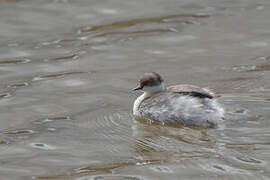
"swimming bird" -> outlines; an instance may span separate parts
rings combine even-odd
[[[144,93],[136,99],[133,106],[133,114],[137,117],[159,122],[163,124],[166,123],[179,123],[183,125],[197,126],[210,127],[214,127],[224,119],[224,111],[214,96],[214,93],[207,89],[203,88],[193,85],[183,84],[170,86],[166,88],[163,78],[159,74],[155,72],[151,72],[149,73],[145,73],[140,79],[137,87],[132,90],[140,90]]]

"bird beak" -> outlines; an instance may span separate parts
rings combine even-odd
[[[133,89],[133,91],[140,90],[144,87],[141,86],[139,85]]]

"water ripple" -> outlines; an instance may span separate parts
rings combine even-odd
[[[81,29],[81,32],[86,33],[84,32],[102,31],[107,30],[111,30],[128,27],[133,26],[138,24],[155,23],[162,23],[167,21],[167,23],[169,19],[186,18],[192,18],[196,19],[203,18],[207,18],[210,16],[206,14],[177,14],[175,15],[163,16],[159,17],[145,18],[128,20],[124,21],[114,22],[115,23],[101,25],[93,26],[90,28]]]
[[[257,159],[250,157],[246,156],[244,157],[236,157],[236,159],[245,163],[252,164],[260,164],[263,162],[261,160],[257,160]]]
[[[44,75],[38,76],[33,78],[32,81],[37,81],[51,79],[55,78],[64,77],[70,75],[81,74],[85,72],[81,72],[77,71],[78,72],[69,72],[57,73]]]
[[[96,176],[91,179],[96,180],[143,180],[143,178],[135,177],[135,176],[119,175],[107,175],[105,176]],[[87,180],[84,178],[80,179],[78,180]]]
[[[17,83],[9,85],[7,86],[13,88],[17,88],[22,87],[29,86],[29,83],[27,82],[23,82],[21,83]]]
[[[4,93],[0,94],[0,99],[7,98],[13,96],[9,93]]]
[[[7,65],[18,64],[22,64],[31,62],[31,60],[27,58],[18,58],[14,59],[2,60],[0,60],[0,65]]]
[[[32,134],[35,132],[33,130],[23,129],[19,130],[10,130],[3,132],[3,134],[8,135],[25,135]]]
[[[44,143],[31,143],[30,146],[34,148],[46,150],[50,150],[57,149],[55,147]]]
[[[74,54],[62,56],[54,58],[49,59],[49,61],[62,61],[73,60],[77,60],[79,57],[79,55],[75,53]]]
[[[111,174],[114,169],[127,167],[130,166],[141,166],[158,163],[158,161],[140,161],[136,162],[132,161],[134,162],[122,162],[109,164],[97,165],[91,165],[86,167],[82,167],[74,170],[71,172],[64,174],[53,175],[45,176],[37,176],[33,178],[40,179],[53,179],[72,178],[84,176],[82,179],[82,180],[89,177],[84,177],[87,176],[92,175],[107,174]]]

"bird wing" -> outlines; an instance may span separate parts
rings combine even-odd
[[[188,95],[201,98],[210,98],[210,99],[214,98],[214,95],[210,90],[193,85],[183,84],[179,85],[170,86],[167,88],[167,92],[176,93],[187,95]]]

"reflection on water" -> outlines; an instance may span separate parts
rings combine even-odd
[[[241,1],[220,1],[206,0],[200,3],[194,0],[142,1],[85,1],[54,0],[50,1],[0,0],[0,81],[0,173],[2,179],[45,179],[110,180],[119,179],[127,180],[160,179],[194,179],[268,179],[270,172],[268,166],[269,160],[269,119],[270,88],[269,47],[270,43],[269,32],[270,5],[268,1],[256,2],[251,0]],[[131,92],[141,74],[150,71],[157,71],[167,79],[166,84],[189,83],[211,88],[218,93],[219,100],[226,110],[226,121],[217,128],[211,129],[181,126],[174,124],[165,125],[134,118],[131,114],[132,104],[138,95]]]

